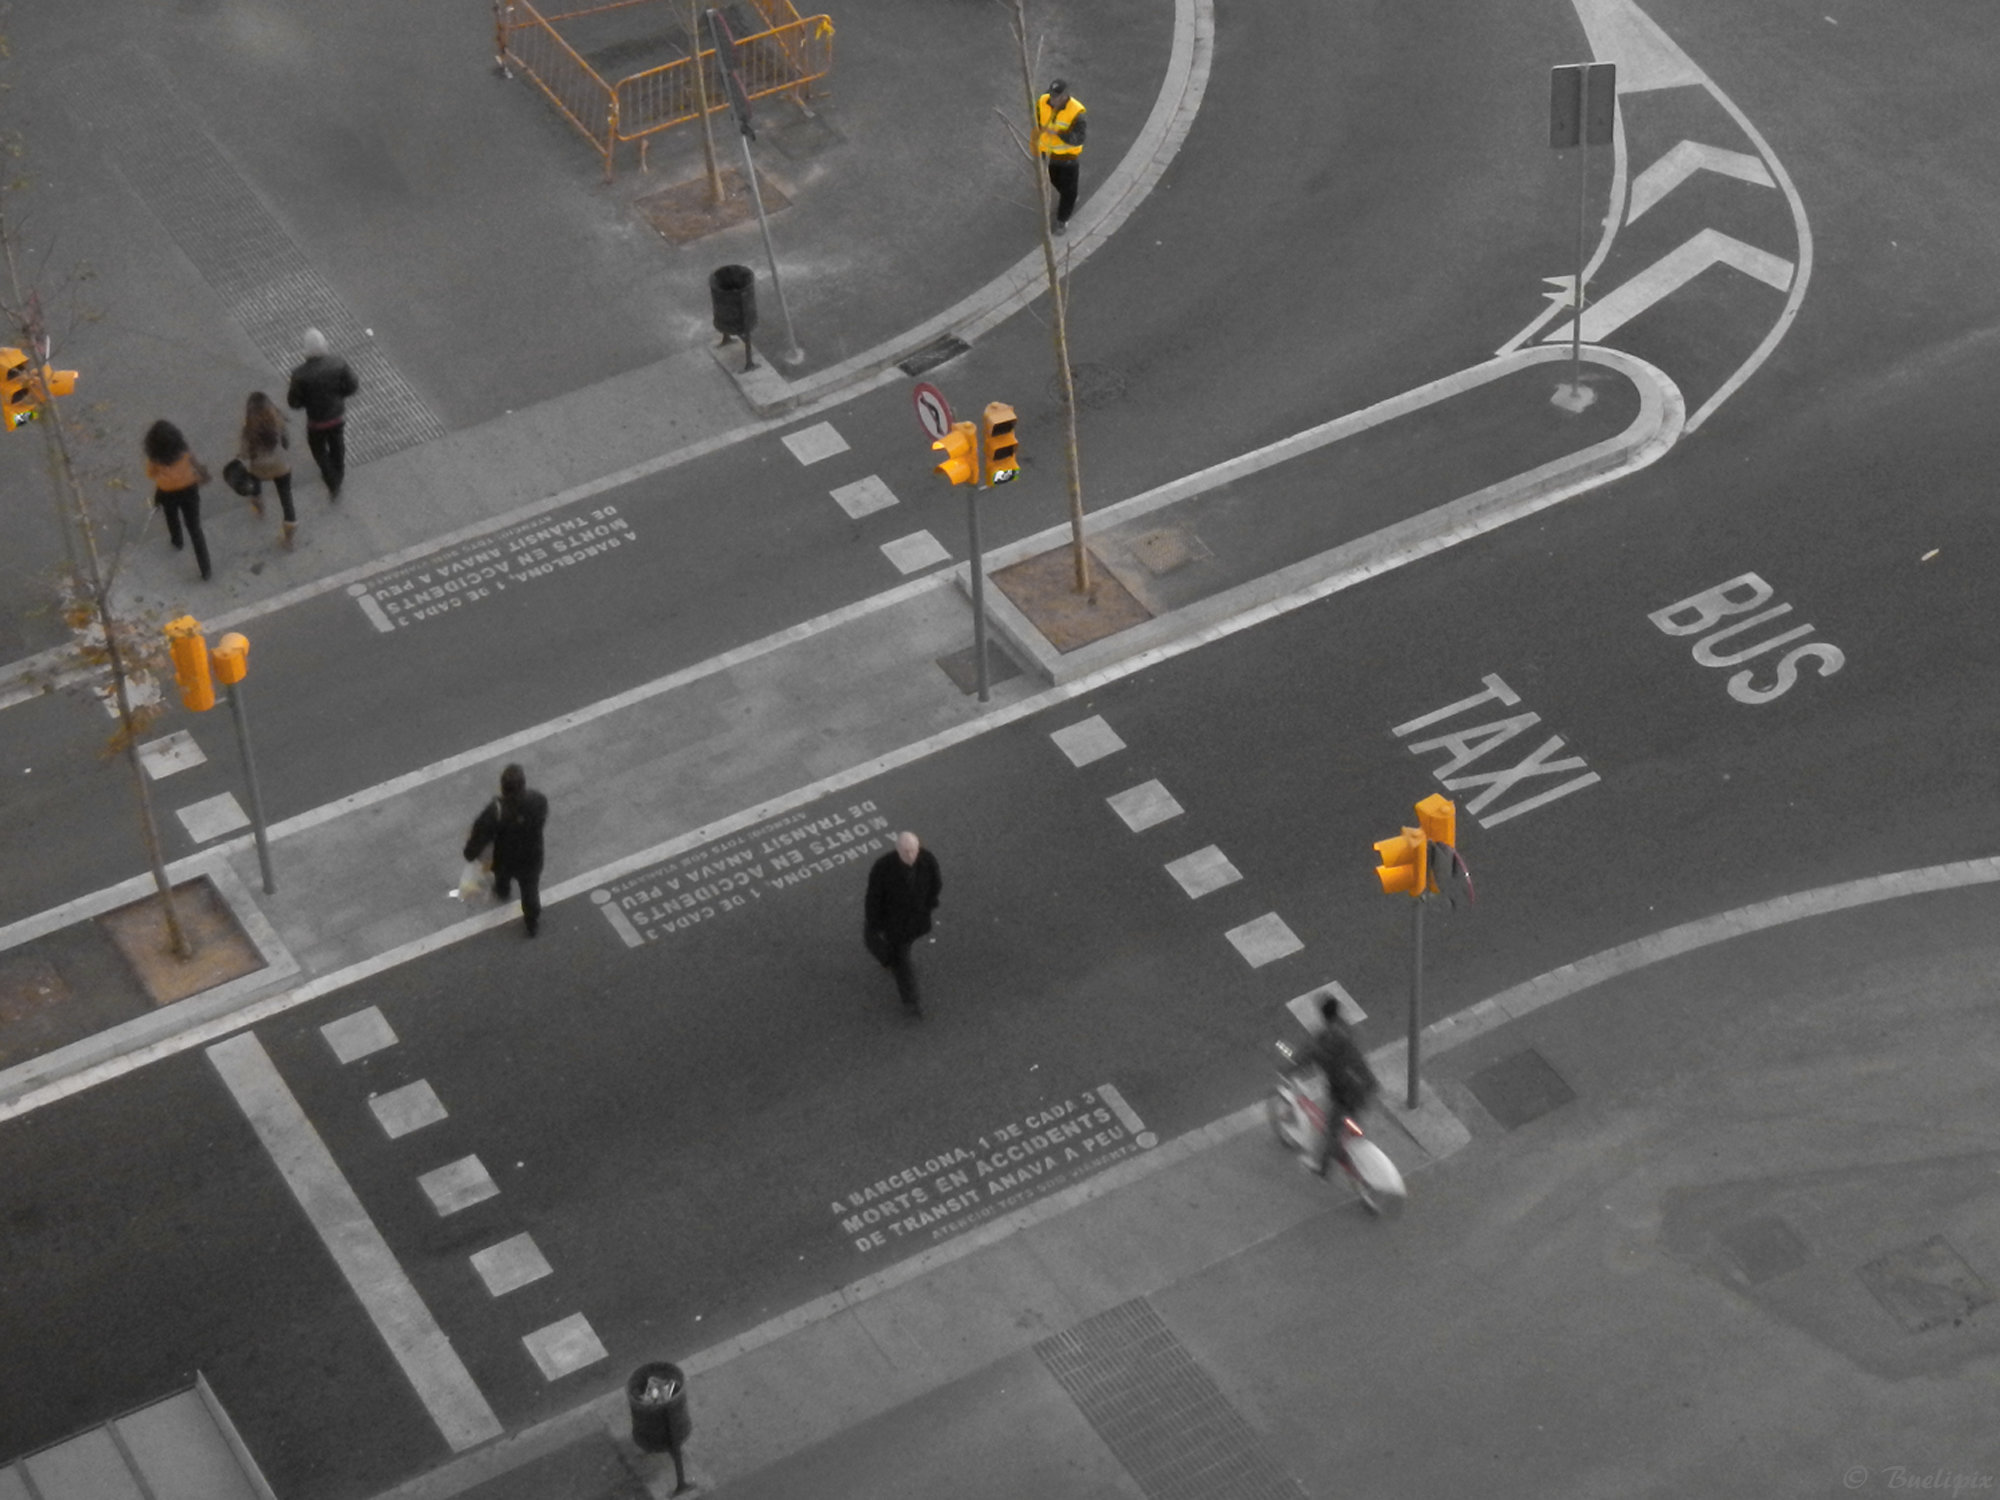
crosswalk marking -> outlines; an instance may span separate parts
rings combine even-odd
[[[860,480],[832,489],[829,493],[851,519],[858,520],[877,511],[898,505],[898,497],[878,475],[869,475]]]
[[[850,446],[830,422],[822,422],[786,435],[781,440],[801,465],[810,465],[848,450]]]
[[[1112,809],[1132,832],[1140,832],[1182,815],[1184,809],[1156,778],[1105,799]]]
[[[501,1424],[468,1372],[255,1035],[246,1032],[208,1048],[208,1058],[257,1135],[287,1185],[448,1444],[459,1452],[500,1435]]]
[[[932,534],[925,530],[882,544],[881,551],[901,573],[907,575],[949,560],[951,554]]]
[[[608,1358],[608,1352],[584,1316],[578,1312],[524,1336],[522,1341],[546,1379],[552,1381]]]

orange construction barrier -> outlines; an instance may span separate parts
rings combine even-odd
[[[606,182],[613,180],[618,146],[700,118],[703,87],[710,113],[728,112],[729,100],[714,47],[688,51],[683,8],[666,0],[619,0],[582,10],[544,16],[531,0],[493,0],[496,64],[510,77],[517,68],[586,136],[604,160]],[[831,73],[834,27],[828,15],[801,18],[788,0],[739,0],[738,15],[751,14],[765,23],[762,29],[736,39],[731,60],[752,100],[789,93],[803,109],[812,84]],[[678,53],[666,62],[610,80],[604,76],[607,60],[665,53]],[[698,89],[694,68],[703,69]]]

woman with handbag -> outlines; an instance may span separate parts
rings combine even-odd
[[[183,433],[175,425],[162,419],[151,424],[142,441],[148,479],[155,485],[154,504],[164,512],[170,540],[176,551],[183,548],[183,530],[192,542],[202,579],[211,579],[210,558],[200,519],[200,486],[210,478],[207,470],[193,457]]]
[[[248,486],[245,492],[258,516],[262,516],[261,482],[268,480],[275,485],[283,516],[279,544],[289,550],[293,546],[298,521],[293,504],[287,423],[283,413],[265,392],[257,391],[248,396],[237,456],[247,474]]]

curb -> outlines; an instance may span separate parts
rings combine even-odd
[[[1057,651],[1027,616],[998,588],[985,590],[988,618],[1019,658],[1052,685],[1075,681],[1150,651],[1219,638],[1495,529],[1652,464],[1676,443],[1685,425],[1685,401],[1674,382],[1655,366],[1619,351],[1592,347],[1590,363],[1629,378],[1641,394],[1641,411],[1623,433],[1375,532],[1067,653]],[[1570,360],[1566,350],[1537,347],[1503,355],[1086,515],[1085,536],[1099,535],[1137,518],[1317,449],[1355,436],[1535,365]],[[982,561],[988,575],[1067,543],[1071,531],[1060,524],[990,552]],[[969,564],[954,569],[961,590],[970,595]]]

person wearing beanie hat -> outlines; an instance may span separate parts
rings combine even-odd
[[[301,340],[306,357],[291,373],[287,394],[287,406],[305,411],[308,447],[326,485],[329,500],[337,500],[344,480],[345,458],[344,425],[346,399],[359,392],[358,380],[345,360],[330,353],[326,337],[318,328],[307,328]]]

